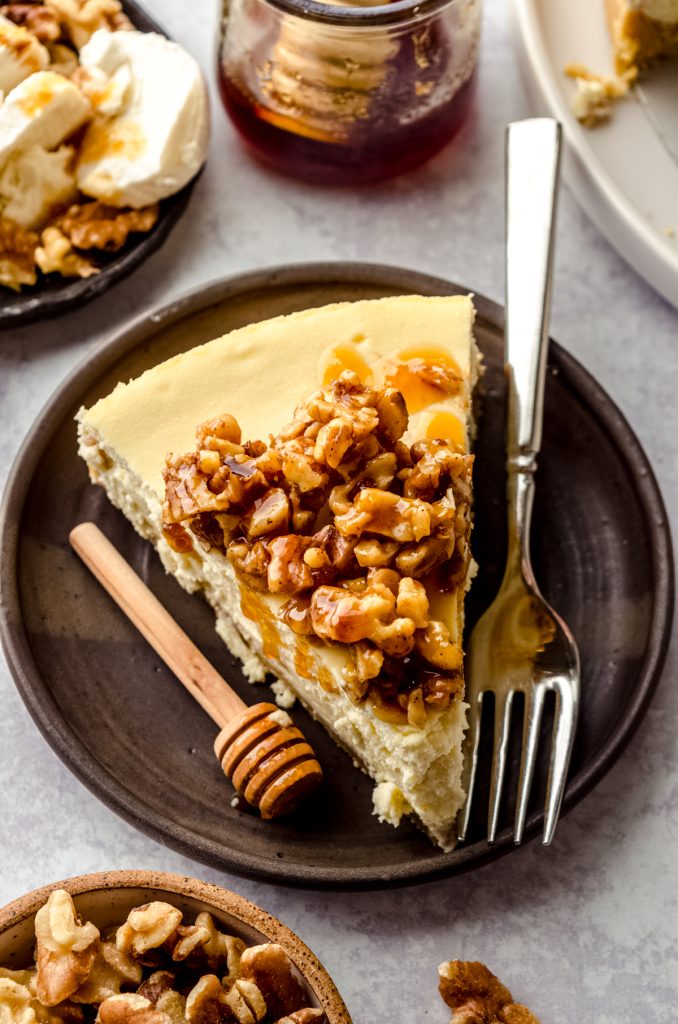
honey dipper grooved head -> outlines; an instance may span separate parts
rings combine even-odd
[[[289,813],[318,786],[322,779],[322,770],[311,747],[305,740],[303,735],[274,704],[260,703],[247,709],[230,722],[219,734],[213,747],[225,773],[241,796],[260,811],[262,818],[269,819]]]

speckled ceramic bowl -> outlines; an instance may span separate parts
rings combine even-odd
[[[65,888],[71,893],[79,913],[102,929],[123,921],[133,907],[155,900],[170,902],[191,918],[204,911],[211,913],[222,930],[240,937],[249,945],[272,941],[282,946],[306,985],[310,1006],[322,1008],[329,1024],[351,1024],[351,1018],[330,976],[308,947],[288,928],[261,908],[232,892],[190,877],[151,871],[113,871],[79,876],[38,889],[12,902],[0,910],[0,965],[17,970],[32,962],[34,943],[34,916],[55,888]]]

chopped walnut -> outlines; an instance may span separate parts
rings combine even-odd
[[[185,1024],[186,1016],[185,1017],[186,997],[174,990],[169,990],[160,994],[155,1005],[157,1010],[161,1012],[164,1016],[169,1019],[170,1024]]]
[[[93,966],[99,946],[99,930],[91,923],[82,924],[77,914],[70,894],[64,890],[55,890],[50,895],[46,903],[38,912],[35,919],[37,976],[36,981],[36,994],[41,1003],[47,1006],[53,1006],[69,998],[87,978]]]
[[[102,27],[111,31],[133,28],[131,23],[122,10],[122,4],[117,0],[45,0],[45,6],[54,12],[64,30],[79,51],[96,31]]]
[[[174,935],[182,919],[182,912],[164,901],[153,901],[131,911],[125,923],[119,927],[116,936],[117,949],[142,962],[149,952],[158,949]]]
[[[5,286],[17,291],[23,286],[35,284],[37,278],[35,260],[36,249],[40,240],[37,234],[22,227],[7,217],[0,217],[0,286]]]
[[[202,929],[206,933],[207,937],[200,952],[210,970],[224,972],[222,979],[223,985],[228,985],[238,977],[240,958],[246,946],[244,942],[239,938],[219,931],[216,926],[212,917],[209,913],[200,913],[196,919],[196,926]]]
[[[97,1024],[168,1024],[167,1019],[149,1000],[137,994],[131,993],[125,993],[112,996],[101,1003],[96,1020]]]
[[[29,31],[40,41],[44,43],[52,42],[60,38],[61,32],[59,20],[53,11],[39,3],[14,3],[0,6],[0,14],[9,19],[15,24],[23,26]]]
[[[439,965],[439,991],[444,1001],[453,1012],[451,1024],[539,1024],[538,1020],[526,1006],[514,1003],[511,993],[486,966],[478,962],[450,961]]]
[[[461,655],[441,623],[431,623],[425,579],[433,572],[441,572],[440,586],[461,586],[468,570],[472,458],[442,440],[423,440],[409,448],[400,440],[408,425],[404,399],[396,388],[375,389],[363,386],[356,375],[347,370],[325,391],[316,392],[296,409],[294,420],[269,441],[242,441],[240,427],[230,415],[215,418],[198,427],[196,452],[168,456],[164,472],[166,491],[162,522],[170,545],[186,543],[169,532],[179,525],[206,546],[224,552],[244,586],[291,598],[278,610],[278,617],[297,633],[351,646],[352,662],[345,671],[346,689],[356,702],[379,693],[379,707],[388,701],[409,724],[423,724],[428,711],[441,711],[461,695]]]
[[[60,231],[65,238],[69,239],[74,248],[82,250],[94,250],[108,252],[117,252],[126,242],[130,233],[146,233],[152,229],[157,221],[159,210],[158,203],[141,209],[121,210],[98,201],[93,201],[80,204],[74,204],[63,214],[54,221],[52,226]]]
[[[98,273],[98,268],[87,259],[75,252],[71,242],[60,229],[54,226],[47,226],[42,233],[39,245],[35,251],[35,263],[44,274],[57,273],[65,277],[79,277],[86,278]]]
[[[229,1008],[238,1024],[258,1024],[265,1016],[267,1012],[267,1005],[259,987],[255,982],[243,979],[238,979],[233,984],[225,996],[224,1004]]]
[[[240,963],[241,978],[247,981],[253,981],[262,993],[268,1012],[274,1019],[301,1009],[308,1003],[307,997],[302,986],[295,976],[291,962],[282,948],[277,943],[269,943],[250,947],[243,952]]]

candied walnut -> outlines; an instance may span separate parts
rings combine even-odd
[[[441,565],[450,558],[454,550],[454,538],[452,534],[441,531],[435,535],[426,538],[417,544],[405,546],[400,550],[395,559],[395,565],[404,577],[419,578],[427,574]]]
[[[310,444],[308,449],[304,447],[304,438],[288,441],[281,445],[282,472],[288,483],[297,487],[302,494],[314,491],[326,485],[329,478],[323,467],[314,457],[314,446]]]
[[[240,427],[236,419],[231,414],[225,414],[202,422],[195,431],[199,448],[212,448],[215,441],[225,441],[240,447],[242,437]]]
[[[452,642],[447,627],[441,621],[433,620],[428,623],[423,631],[417,634],[416,641],[416,646],[419,653],[424,659],[437,668],[449,672],[456,672],[461,669],[462,659],[461,645]]]
[[[275,1024],[324,1024],[325,1018],[324,1010],[316,1008],[310,1008],[306,1007],[296,1011],[278,1020]]]
[[[351,593],[340,587],[322,586],[314,591],[311,601],[311,620],[316,634],[322,637],[344,643],[353,643],[357,641],[371,638],[377,624],[381,621],[392,620],[395,608],[395,600],[390,590],[382,586],[367,588],[361,593]]]
[[[269,943],[247,948],[242,955],[240,963],[241,976],[243,980],[254,982],[262,993],[268,1012],[273,1019],[290,1014],[304,1007],[307,1003],[307,997],[302,986],[295,976],[291,962],[282,948],[277,943]]]
[[[141,966],[119,950],[113,942],[101,942],[88,977],[71,997],[74,1002],[97,1004],[114,995],[120,994],[121,985],[139,984],[142,976]]]
[[[52,42],[60,38],[61,32],[59,21],[54,12],[47,7],[37,3],[14,3],[0,6],[0,14],[12,21],[13,23],[24,27],[43,43]]]
[[[379,431],[385,438],[389,445],[393,445],[400,439],[407,429],[408,423],[407,407],[402,393],[394,388],[387,388],[379,394],[376,404],[379,421]]]
[[[369,688],[369,681],[378,677],[381,671],[384,661],[384,653],[367,642],[357,642],[353,647],[354,666],[346,673],[346,677],[349,691],[355,699],[360,700],[365,696]]]
[[[335,526],[342,535],[359,537],[364,533],[376,533],[402,543],[420,540],[429,535],[431,527],[430,505],[417,499],[400,497],[399,495],[374,488],[364,488],[358,493],[350,509],[342,515],[335,516]]]
[[[97,201],[80,204],[74,204],[63,214],[54,221],[52,226],[58,229],[65,238],[69,239],[75,249],[117,252],[125,243],[130,233],[146,233],[151,230],[157,221],[159,210],[157,203],[142,209],[121,210]]]
[[[425,703],[440,711],[446,709],[454,701],[463,698],[463,682],[460,676],[450,677],[439,675],[428,675],[422,687]]]
[[[283,488],[273,488],[255,501],[252,510],[241,520],[250,539],[272,534],[288,528],[291,510],[287,496]]]
[[[118,928],[116,935],[117,949],[142,962],[150,952],[157,949],[174,936],[183,916],[178,909],[163,901],[154,901],[131,910],[126,922]]]
[[[398,549],[398,544],[394,541],[379,541],[375,539],[365,539],[358,542],[355,546],[354,552],[356,560],[361,567],[385,567],[391,563]]]
[[[317,462],[323,463],[335,470],[341,463],[353,440],[353,432],[350,424],[345,418],[335,417],[319,429],[317,436],[313,454]]]
[[[131,23],[122,10],[122,6],[119,0],[45,0],[45,5],[56,14],[64,30],[78,50],[82,48],[96,30],[103,28],[113,31],[133,28]]]
[[[425,588],[422,584],[409,577],[399,579],[396,606],[396,611],[399,616],[410,618],[414,621],[415,627],[419,629],[427,627],[429,619],[429,603]]]
[[[44,274],[57,273],[65,277],[79,277],[86,278],[99,272],[97,267],[84,257],[76,253],[71,242],[58,227],[48,226],[42,232],[39,245],[35,251],[35,263]]]
[[[470,472],[473,462],[473,456],[460,453],[444,442],[430,440],[413,446],[413,451],[419,455],[404,485],[404,494],[409,497],[417,497],[431,502],[441,488],[446,486],[449,481]]]
[[[450,961],[439,965],[439,991],[444,1001],[453,1012],[451,1024],[539,1024],[538,1020],[526,1006],[514,1003],[511,993],[486,966],[478,962]]]
[[[179,523],[168,523],[162,527],[163,535],[167,543],[175,552],[183,554],[187,553],[193,550],[193,542],[187,531]]]
[[[18,291],[23,285],[34,285],[37,280],[35,254],[40,239],[37,234],[22,227],[7,217],[0,217],[0,285]]]
[[[274,593],[296,594],[313,586],[313,577],[310,569],[304,560],[304,553],[311,544],[310,538],[290,534],[276,538],[269,542],[268,549],[271,557],[267,571],[267,579],[268,589]]]
[[[43,907],[37,912],[35,920],[37,974],[36,979],[36,994],[41,1003],[47,1006],[53,1006],[69,998],[87,978],[95,961],[99,945],[99,930],[91,923],[82,924],[69,893],[64,890],[54,890]]]
[[[265,589],[264,581],[266,580],[270,556],[267,546],[263,541],[256,541],[251,547],[245,539],[241,539],[230,544],[227,551],[227,555],[229,560],[238,574],[248,577],[248,583],[256,589]]]
[[[124,993],[110,997],[101,1003],[96,1020],[97,1024],[168,1024],[167,1019],[149,1000],[135,993]]]

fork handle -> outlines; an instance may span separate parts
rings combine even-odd
[[[507,465],[509,476],[509,512],[510,546],[529,568],[529,533],[536,458],[541,446],[544,392],[550,309],[556,199],[559,175],[561,143],[561,125],[552,118],[534,118],[508,125],[506,151],[506,291],[505,370],[508,388]]]

